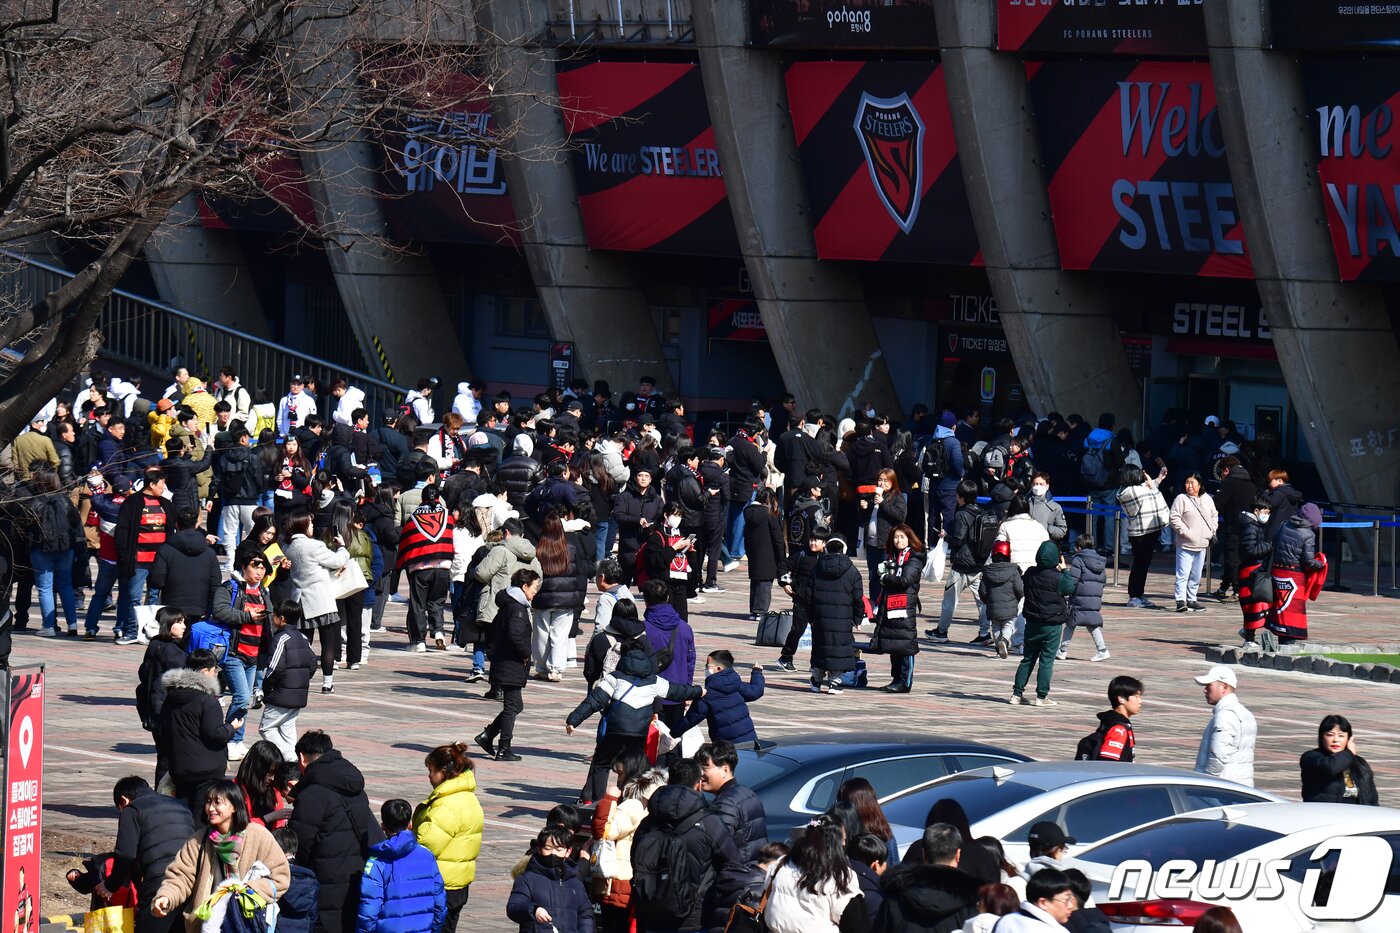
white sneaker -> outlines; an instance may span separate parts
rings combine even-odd
[[[723,564],[722,568],[723,572],[730,572],[736,569],[740,566],[740,562],[736,560]]]
[[[1127,608],[1144,608],[1144,600],[1138,597],[1132,597],[1127,603]]]
[[[411,601],[408,597],[395,593],[390,596],[391,602],[406,604]]]
[[[1012,705],[1026,705],[1026,702],[1022,696],[1013,694],[1010,697],[1008,702]]]
[[[1067,659],[1067,653],[1064,649],[1060,649],[1062,650],[1057,651],[1056,660],[1062,661]]]
[[[1029,705],[1036,707],[1053,707],[1058,705],[1057,701],[1052,700],[1048,698],[1041,698],[1037,697],[1029,700]]]
[[[692,604],[703,604],[707,603],[707,599],[704,596],[699,595],[689,598],[688,602]]]
[[[227,747],[228,761],[240,761],[246,757],[248,750],[245,744],[240,741],[235,743],[229,743]]]
[[[458,654],[466,653],[466,649],[454,643],[448,643],[444,649],[447,653]]]
[[[1105,661],[1111,659],[1111,654],[1107,649],[1096,652],[1090,659],[1090,661],[1097,662]]]
[[[414,653],[425,653],[427,650],[425,643],[421,642],[418,642],[413,644],[409,650]]]

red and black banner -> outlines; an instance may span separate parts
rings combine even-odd
[[[958,157],[942,66],[935,62],[834,62],[795,62],[785,73],[794,131],[805,176],[818,253],[822,259],[887,260],[969,265],[978,258],[978,248]]]
[[[710,302],[708,310],[708,338],[752,342],[758,341],[767,342],[766,328],[756,301],[752,299],[717,299]]]
[[[997,0],[997,38],[999,50],[1035,53],[1083,53],[1137,56],[1193,56],[1207,53],[1202,0],[1153,0],[1149,3],[1114,0],[1076,3],[1071,0]]]
[[[1253,276],[1225,153],[1209,64],[1169,62],[1055,62],[1027,65],[1063,269],[1169,273],[1242,278]]]
[[[1341,2],[1337,0],[1271,0],[1270,21],[1273,45],[1278,48],[1327,50],[1362,49],[1394,50],[1400,43],[1400,4],[1393,0],[1369,3]]]
[[[934,0],[748,0],[750,20],[750,41],[752,45],[797,48],[850,48],[938,49],[934,17]]]
[[[560,65],[558,82],[565,123],[573,145],[572,160],[587,239],[590,248],[726,256],[738,256],[738,246],[700,72],[696,63],[598,62]]]
[[[1312,61],[1301,64],[1304,87],[1319,159],[1318,168],[1329,229],[1342,280],[1400,280],[1400,150],[1400,60],[1370,58],[1341,61]]]
[[[499,155],[487,89],[473,76],[456,73],[434,97],[452,102],[446,106],[418,106],[406,102],[402,120],[382,128],[380,140],[383,154],[381,200],[389,233],[396,238],[429,242],[519,244],[519,231]]]

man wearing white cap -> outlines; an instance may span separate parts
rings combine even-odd
[[[1241,702],[1236,693],[1238,682],[1234,670],[1228,666],[1218,665],[1194,679],[1204,687],[1205,700],[1213,707],[1213,714],[1203,734],[1194,771],[1250,786],[1254,785],[1254,751],[1257,735],[1257,724],[1254,716]]]

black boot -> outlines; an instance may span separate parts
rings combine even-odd
[[[522,760],[522,757],[512,752],[508,744],[503,744],[497,750],[495,756],[495,760],[509,762],[517,762]]]
[[[474,742],[486,752],[488,756],[495,759],[499,756],[496,748],[493,743],[492,738],[488,736],[487,731],[483,731],[475,737]]]

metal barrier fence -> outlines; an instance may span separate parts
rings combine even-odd
[[[98,327],[105,339],[100,355],[122,364],[155,373],[167,372],[173,359],[182,358],[190,372],[208,381],[224,365],[233,367],[256,401],[273,401],[281,396],[292,373],[314,378],[324,387],[337,375],[366,392],[365,406],[373,417],[396,408],[406,392],[403,388],[364,373],[349,371],[334,363],[241,332],[156,301],[115,289],[101,311]],[[8,250],[0,250],[0,256],[9,261],[0,270],[0,302],[11,309],[33,305],[75,274]]]

